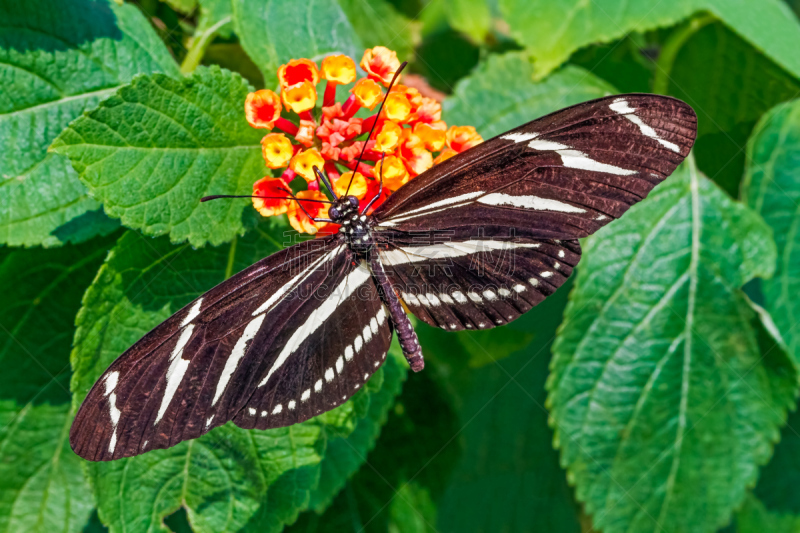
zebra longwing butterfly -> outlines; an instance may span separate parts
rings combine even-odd
[[[491,328],[508,323],[535,306],[563,284],[580,258],[579,238],[588,236],[624,212],[674,171],[688,154],[696,138],[696,115],[689,105],[673,98],[644,94],[628,94],[603,98],[566,108],[493,138],[430,169],[396,191],[371,216],[359,211],[357,198],[348,195],[334,200],[328,216],[342,226],[338,234],[297,244],[260,261],[197,298],[134,344],[108,368],[87,395],[70,430],[70,442],[77,455],[94,461],[119,459],[175,445],[231,421],[243,428],[267,429],[295,424],[344,403],[384,362],[394,330],[413,370],[423,369],[420,345],[401,303],[420,320],[449,331]]]

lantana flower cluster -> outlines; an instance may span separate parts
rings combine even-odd
[[[376,110],[400,65],[396,53],[380,45],[365,51],[359,65],[368,76],[358,79],[355,61],[344,54],[325,57],[319,66],[309,59],[293,59],[278,69],[280,94],[264,89],[249,94],[245,103],[246,118],[252,127],[273,130],[261,140],[263,158],[267,166],[281,172],[280,177],[267,176],[253,185],[253,206],[264,216],[288,215],[291,226],[300,232],[329,234],[338,230],[338,225],[312,222],[302,208],[313,217],[326,218],[329,204],[307,200],[327,200],[314,173],[315,166],[325,173],[337,195],[344,195],[350,183],[349,194],[360,198],[362,210],[378,192],[381,173],[384,191],[370,209],[375,209],[395,190],[433,166],[481,142],[482,138],[472,126],[448,126],[441,119],[441,104],[435,100],[421,95],[417,89],[396,82],[391,88],[382,112],[362,119],[355,116],[360,109]],[[302,203],[292,200],[290,184],[298,177],[305,181],[305,189],[295,193]],[[343,103],[335,101],[338,85],[349,86],[349,95]],[[325,79],[321,107],[317,89]],[[355,166],[365,144],[364,156],[360,166]],[[367,136],[374,124],[376,130],[368,141]],[[257,196],[279,197],[265,200]]]

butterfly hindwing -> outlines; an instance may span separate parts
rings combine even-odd
[[[214,288],[176,313],[135,344],[115,361],[91,389],[77,415],[70,434],[70,441],[75,452],[89,460],[108,460],[135,455],[154,449],[170,447],[184,440],[195,438],[234,418],[256,392],[271,391],[282,384],[274,379],[259,388],[259,384],[273,367],[282,370],[308,367],[311,374],[321,369],[299,358],[313,355],[312,350],[299,350],[280,360],[287,338],[309,324],[309,319],[319,308],[317,301],[328,300],[337,304],[316,331],[333,331],[340,327],[340,300],[330,300],[335,290],[361,268],[340,238],[330,237],[298,244],[262,260]],[[292,341],[302,348],[315,338],[302,332]],[[323,410],[330,409],[336,402],[318,402],[314,402]],[[373,282],[360,276],[357,290]],[[377,299],[377,292],[367,290],[364,297]],[[383,338],[391,334],[381,330]]]

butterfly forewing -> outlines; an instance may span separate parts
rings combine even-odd
[[[78,413],[71,429],[70,442],[78,455],[93,460],[109,460],[172,446],[183,440],[195,438],[235,417],[254,395],[268,394],[271,402],[288,404],[294,397],[280,377],[303,371],[307,380],[325,379],[325,368],[301,358],[318,355],[316,351],[308,348],[322,332],[336,331],[343,328],[342,317],[353,318],[352,313],[341,315],[337,312],[346,299],[333,293],[359,268],[345,244],[337,237],[303,242],[264,259],[211,290],[178,312],[143,338],[117,359],[92,388]],[[373,365],[372,349],[381,357],[384,346],[374,342],[359,353]],[[317,409],[325,411],[341,401],[319,401],[319,391],[312,391],[311,396]],[[336,304],[325,319],[318,313],[320,300]],[[363,290],[357,297],[372,298],[381,306],[376,291]],[[283,353],[289,336],[299,349],[289,354]],[[311,317],[322,320],[313,332],[309,326]],[[306,410],[294,422],[315,414]],[[278,419],[273,419],[272,425],[282,425]],[[271,380],[261,383],[272,372]]]
[[[483,143],[434,167],[396,192],[376,212],[376,239],[392,284],[413,314],[428,323],[448,330],[491,328],[513,320],[549,295],[565,281],[581,256],[577,238],[586,237],[622,214],[676,169],[688,154],[696,136],[696,117],[690,106],[672,98],[653,95],[624,95],[604,98],[570,107],[529,123]]]

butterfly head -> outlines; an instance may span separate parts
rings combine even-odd
[[[334,201],[329,209],[328,214],[329,218],[335,223],[342,224],[344,220],[350,219],[359,214],[359,201],[357,197],[349,195],[341,197]]]

